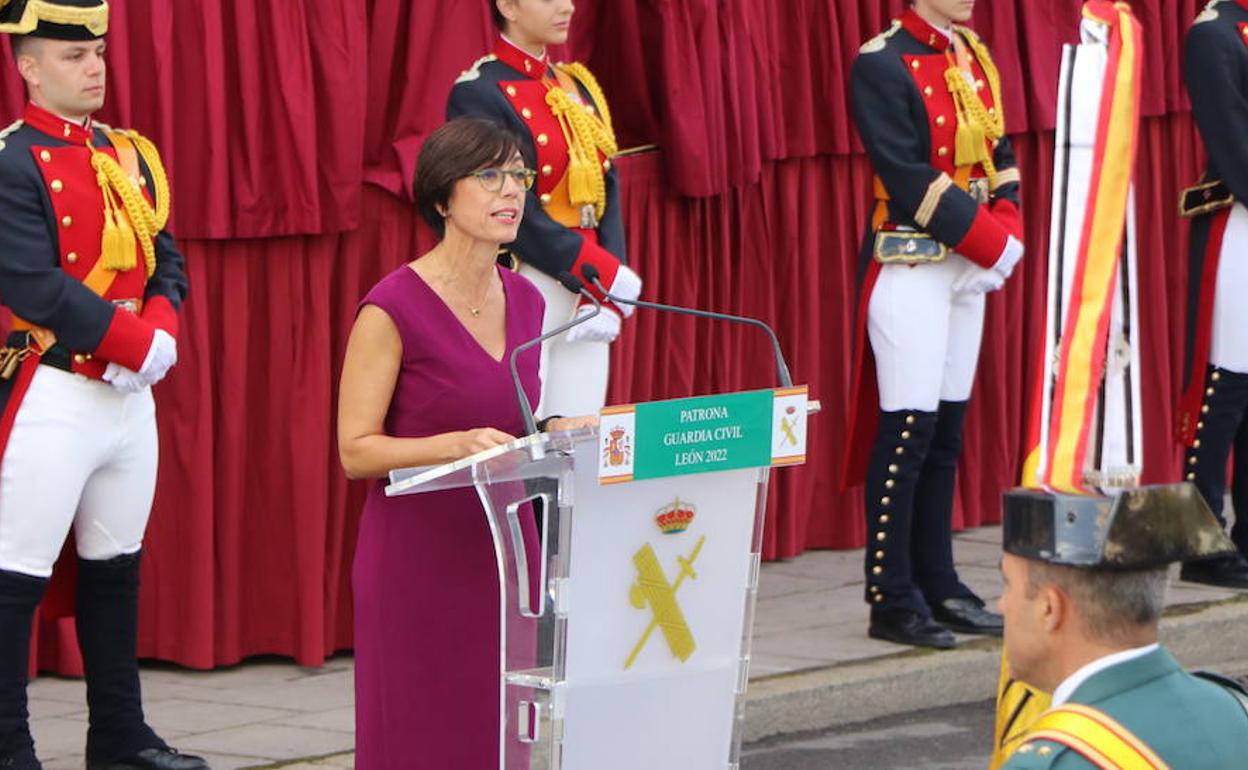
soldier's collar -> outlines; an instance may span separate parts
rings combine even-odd
[[[546,76],[549,64],[549,55],[539,58],[533,56],[500,34],[497,39],[494,52],[498,60],[530,78],[536,80],[540,80]]]
[[[908,8],[900,19],[902,26],[914,37],[920,42],[942,53],[952,45],[950,34],[935,27],[920,16],[912,8]]]
[[[45,134],[65,141],[72,144],[85,144],[93,135],[93,122],[89,117],[85,126],[62,118],[49,111],[38,106],[32,102],[28,102],[23,117],[24,123]]]

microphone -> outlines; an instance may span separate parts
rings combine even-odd
[[[781,387],[791,387],[793,383],[790,372],[784,357],[776,334],[770,326],[758,319],[703,310],[637,300],[631,300],[611,294],[600,282],[600,273],[592,264],[586,264],[581,267],[581,272],[585,279],[610,301],[619,304],[699,317],[746,324],[762,329],[770,338],[778,377]]]
[[[509,361],[510,372],[527,434],[531,435],[538,432],[535,417],[519,376],[517,365],[519,354],[547,340],[565,333],[574,327],[587,322],[602,312],[602,305],[585,287],[583,282],[568,271],[562,271],[555,277],[568,291],[583,296],[594,306],[594,310],[519,345],[512,351]]]

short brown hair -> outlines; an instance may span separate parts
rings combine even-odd
[[[504,165],[518,153],[522,153],[520,142],[513,133],[495,121],[483,118],[459,118],[450,121],[433,132],[426,140],[419,154],[413,186],[413,191],[420,216],[442,237],[445,232],[444,218],[439,209],[445,210],[452,190],[456,182],[483,168]]]
[[[1168,570],[1164,568],[1137,570],[1109,570],[1080,568],[1030,561],[1025,595],[1031,600],[1046,584],[1058,587],[1076,604],[1087,635],[1096,641],[1107,644],[1125,644],[1135,640],[1140,629],[1156,627],[1164,607]]]
[[[506,20],[498,8],[497,0],[486,0],[491,12],[491,16],[495,27],[501,31],[505,30]]]

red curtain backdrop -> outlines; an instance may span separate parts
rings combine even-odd
[[[188,258],[193,293],[185,306],[179,365],[158,390],[162,466],[143,570],[141,654],[203,669],[271,652],[312,664],[351,644],[350,566],[363,487],[343,479],[333,440],[338,367],[356,304],[375,280],[432,244],[405,198],[420,142],[440,123],[451,81],[487,49],[492,34],[484,0],[275,0],[271,2],[116,0],[110,44],[110,103],[102,118],[152,135],[165,155],[174,185],[174,227]],[[645,280],[645,297],[758,316],[776,325],[794,373],[824,405],[812,422],[810,464],[774,474],[766,556],[786,558],[810,548],[861,546],[860,490],[842,495],[835,486],[843,456],[857,257],[870,189],[870,174],[848,114],[847,69],[859,46],[899,14],[900,0],[582,0],[565,56],[586,61],[605,85],[624,146],[654,143],[661,150],[620,160],[630,255]],[[995,51],[1024,179],[1029,254],[1018,277],[992,298],[959,485],[958,524],[966,527],[999,520],[999,495],[1019,474],[1026,388],[1041,330],[1059,46],[1076,38],[1080,0],[980,2],[974,25]],[[1196,178],[1202,154],[1189,118],[1178,67],[1181,39],[1204,0],[1138,0],[1133,4],[1147,31],[1145,121],[1137,186],[1148,480],[1177,478],[1177,456],[1168,437],[1181,369],[1186,227],[1176,218],[1177,191]],[[625,402],[772,385],[768,346],[756,332],[641,312],[616,347],[611,400]],[[41,667],[71,673],[79,668],[72,632],[72,560],[63,559],[39,625]],[[0,109],[16,118],[24,99],[12,65],[2,65]]]

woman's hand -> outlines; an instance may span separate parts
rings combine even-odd
[[[455,453],[458,458],[462,458],[514,441],[515,437],[501,431],[491,428],[478,428],[453,434],[455,440],[453,444]]]
[[[550,419],[545,426],[546,432],[551,432],[572,430],[585,427],[596,427],[599,422],[597,415],[585,415],[574,417],[558,417]]]

